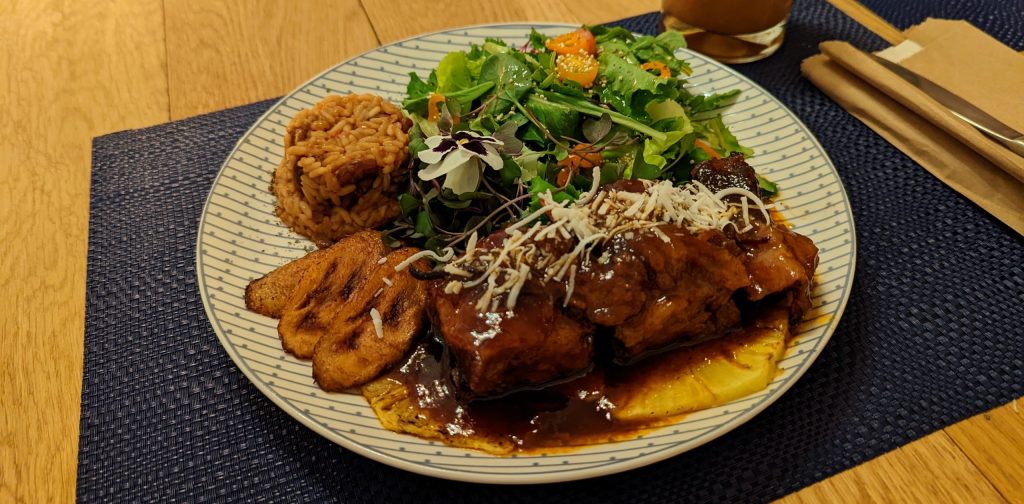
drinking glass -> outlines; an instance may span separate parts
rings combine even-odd
[[[690,48],[726,63],[744,63],[759,60],[773,54],[782,43],[786,24],[792,5],[792,0],[662,0],[663,24],[665,29],[680,31],[685,37]]]

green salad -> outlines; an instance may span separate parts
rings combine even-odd
[[[471,234],[486,235],[539,208],[541,194],[558,201],[571,201],[592,187],[623,179],[665,179],[684,185],[694,165],[708,158],[753,153],[739,144],[715,111],[738,96],[738,89],[722,94],[694,94],[685,87],[690,66],[674,54],[686,44],[679,32],[667,31],[657,36],[639,36],[619,27],[588,26],[551,39],[533,30],[527,44],[516,48],[497,38],[446,55],[425,80],[412,72],[402,106],[413,121],[409,146],[412,166],[408,191],[399,196],[402,214],[385,236],[436,251],[449,246],[459,251]],[[776,191],[773,184],[761,179],[762,190],[769,196]]]

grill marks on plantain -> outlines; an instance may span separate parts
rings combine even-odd
[[[334,316],[331,327],[322,335],[315,348],[313,358],[313,377],[322,388],[329,391],[338,391],[364,384],[398,362],[410,351],[414,341],[422,331],[426,317],[427,283],[415,279],[407,272],[396,272],[394,267],[418,251],[407,248],[388,253],[380,263],[380,256],[374,256],[363,262],[363,280],[353,295]],[[382,323],[379,330],[373,322],[373,311],[390,315],[391,323]],[[372,233],[379,243],[379,234]]]
[[[284,349],[300,358],[312,359],[314,380],[325,390],[338,391],[360,385],[373,378],[407,354],[425,322],[426,284],[416,280],[407,272],[396,272],[394,267],[415,253],[415,249],[402,249],[392,252],[384,246],[377,232],[368,231],[352,235],[326,250],[303,257],[305,272],[280,311],[279,332]],[[273,272],[254,284],[246,304],[255,304],[269,293],[283,291],[286,280]],[[379,332],[370,313],[374,310],[381,314],[382,322]],[[265,314],[273,315],[272,310],[264,310]]]

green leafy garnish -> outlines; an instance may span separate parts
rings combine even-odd
[[[589,26],[597,47],[593,62],[598,77],[576,81],[560,72],[561,55],[545,47],[549,37],[533,29],[523,47],[494,38],[447,54],[426,78],[411,73],[402,105],[414,123],[408,132],[412,179],[398,201],[402,215],[386,233],[389,239],[435,249],[447,246],[461,247],[473,232],[483,235],[517,220],[530,211],[540,208],[542,195],[549,194],[557,202],[573,201],[592,186],[592,164],[580,164],[584,154],[598,159],[599,186],[623,179],[667,179],[685,184],[694,165],[708,158],[708,153],[695,145],[699,139],[721,156],[736,152],[751,156],[753,151],[741,145],[717,114],[737,98],[739,89],[717,94],[702,94],[687,87],[685,80],[692,70],[677,54],[687,44],[680,33],[669,31],[656,36],[636,35],[621,27]],[[420,179],[416,174],[428,167],[418,158],[422,154],[433,163],[452,150],[426,152],[429,145],[437,146],[443,139],[466,138],[465,129],[492,144],[491,167],[481,170],[475,191],[455,185],[442,185],[448,178]],[[770,197],[778,192],[775,185],[759,176],[762,193]],[[432,117],[427,104],[432,102],[439,104]],[[467,192],[455,195],[451,186]]]
[[[752,150],[739,144],[738,140],[728,129],[719,115],[710,119],[694,122],[694,128],[702,138],[716,150],[720,155],[727,156],[735,151],[748,157],[754,155]]]
[[[772,197],[778,194],[778,188],[777,184],[772,182],[765,178],[759,175],[757,175],[758,184],[764,196],[768,197]]]
[[[473,85],[473,79],[472,74],[467,63],[468,59],[465,52],[457,51],[449,53],[440,61],[436,70],[437,80],[437,92],[444,94],[468,88]]]
[[[494,115],[503,114],[512,108],[512,102],[519,99],[533,86],[530,69],[523,63],[509,54],[501,53],[491,56],[486,60],[481,71],[480,80],[494,85],[493,99],[483,112]]]

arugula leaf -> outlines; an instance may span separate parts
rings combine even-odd
[[[674,54],[677,50],[687,48],[687,43],[685,38],[680,31],[673,30],[666,30],[655,37],[656,44],[668,50]]]
[[[688,152],[688,156],[692,161],[694,165],[711,158],[704,149],[698,148],[693,148]]]
[[[752,150],[739,144],[738,140],[735,137],[728,129],[719,115],[713,118],[699,121],[694,121],[693,125],[699,136],[708,143],[718,152],[725,157],[734,152],[738,152],[747,157],[753,156]]]
[[[634,35],[627,29],[617,26],[593,25],[595,26],[584,26],[584,28],[590,31],[595,37],[595,39],[598,43],[610,40],[622,40],[627,42],[631,42],[635,39]]]
[[[408,146],[410,158],[417,159],[418,153],[428,148],[425,143],[425,138],[430,135],[425,134],[419,124],[416,123],[414,119],[414,126],[411,129],[409,135],[409,144]],[[432,126],[434,125],[424,120],[422,120]],[[414,118],[418,118],[420,116],[413,115]]]
[[[436,70],[437,74],[437,92],[446,96],[450,93],[468,88],[473,86],[473,79],[467,63],[468,59],[466,53],[462,51],[455,51],[449,53],[440,61]]]
[[[487,93],[490,89],[494,87],[494,83],[490,82],[482,82],[474,86],[450,93],[444,95],[447,103],[449,101],[456,101],[459,105],[458,113],[470,110],[475,99]]]
[[[429,97],[436,89],[436,84],[432,85],[428,82],[424,82],[415,72],[409,72],[410,79],[407,85],[407,97],[403,100],[402,105],[405,110],[412,114],[416,114],[423,116],[427,116],[427,104]]]
[[[724,93],[712,94],[702,94],[692,95],[685,99],[686,106],[692,114],[696,114],[710,111],[725,105],[740,94],[740,89],[734,89]]]
[[[515,184],[516,180],[522,176],[522,170],[515,160],[511,156],[503,156],[503,166],[499,173],[502,183],[508,186]]]
[[[686,47],[686,40],[680,32],[672,30],[667,30],[656,37],[646,36],[639,37],[630,47],[633,54],[642,62],[658,61],[664,64],[676,73],[691,74],[690,66],[684,61],[675,57],[675,51]]]
[[[644,142],[642,158],[645,163],[656,168],[659,176],[668,163],[668,159],[664,154],[685,136],[693,131],[693,126],[685,115],[659,120],[653,125],[666,133],[664,140],[648,139]]]
[[[604,185],[615,181],[622,178],[621,165],[616,162],[606,162],[601,164],[600,169],[600,185]]]
[[[541,51],[545,49],[545,41],[549,38],[538,32],[533,28],[531,28],[531,32],[529,38],[529,45],[535,50]]]
[[[567,105],[584,114],[596,117],[600,117],[605,114],[609,116],[612,122],[621,125],[659,140],[663,141],[667,138],[664,133],[650,126],[623,114],[602,107],[582,98],[567,96],[561,94],[548,91],[538,90],[537,93],[543,96],[550,101]]]
[[[506,112],[513,107],[512,100],[519,100],[532,86],[531,71],[528,67],[510,54],[500,53],[488,57],[481,70],[480,82],[493,83],[495,98],[484,112],[496,116]]]
[[[639,65],[639,61],[635,56],[628,42],[620,39],[612,39],[598,42],[599,54],[612,54],[617,56],[634,65]]]
[[[466,52],[467,59],[470,60],[486,59],[487,55],[483,50],[481,46],[476,44],[470,44],[470,50]]]
[[[546,100],[532,94],[527,99],[524,105],[537,119],[540,124],[544,125],[555,138],[569,137],[575,137],[580,120],[579,113],[567,105]]]
[[[525,142],[532,142],[543,147],[546,142],[546,139],[542,131],[534,124],[530,123],[521,135],[521,139]]]
[[[493,82],[481,82],[480,84],[446,94],[442,93],[445,98],[445,105],[448,105],[450,109],[467,110],[471,109],[473,101],[486,93],[495,86]],[[417,114],[424,117],[428,115],[427,106],[431,92],[426,95],[420,96],[414,98],[411,96],[403,101],[403,108],[412,114]]]
[[[662,169],[662,178],[666,177],[678,184],[684,183],[690,180],[690,173],[693,166],[688,154],[694,147],[694,142],[696,138],[696,134],[692,132],[683,137],[683,138],[663,154],[668,159],[673,158],[666,167]]]
[[[479,114],[476,118],[472,119],[469,124],[469,129],[485,135],[489,135],[493,136],[493,134],[499,127],[499,125],[492,115],[486,114]]]
[[[485,45],[488,43],[492,44],[496,46],[505,47],[509,47],[507,42],[502,39],[493,37],[485,37]]]
[[[632,165],[628,167],[624,175],[624,178],[653,180],[658,178],[661,173],[661,169],[657,166],[646,162],[642,156],[636,156]]]
[[[520,178],[523,180],[531,180],[536,177],[542,176],[546,168],[546,164],[541,159],[550,152],[546,151],[534,151],[525,146],[519,156],[514,157],[513,159],[520,169]]]
[[[530,206],[526,212],[529,213],[537,210],[541,208],[540,199],[543,194],[550,191],[553,200],[560,203],[568,201],[574,201],[578,199],[580,194],[578,190],[570,184],[561,189],[548,182],[541,177],[538,176],[531,179],[529,183],[529,191],[532,196]]]
[[[601,96],[606,99],[621,113],[635,117],[638,113],[633,110],[632,103],[633,95],[638,91],[648,91],[652,96],[663,95],[670,85],[675,83],[675,79],[662,79],[643,70],[639,66],[611,53],[602,53],[599,57],[599,79],[603,79],[604,83]]]
[[[410,79],[407,85],[407,94],[409,98],[413,98],[428,95],[435,90],[435,86],[432,86],[422,80],[416,72],[409,72]]]
[[[761,190],[764,196],[769,198],[774,196],[778,194],[779,190],[777,184],[774,183],[763,177],[759,175],[756,175],[758,182],[759,187]]]
[[[570,79],[566,79],[563,81],[559,81],[556,74],[553,73],[554,79],[546,86],[541,86],[564,95],[582,97],[587,96],[587,91],[577,82]]]

